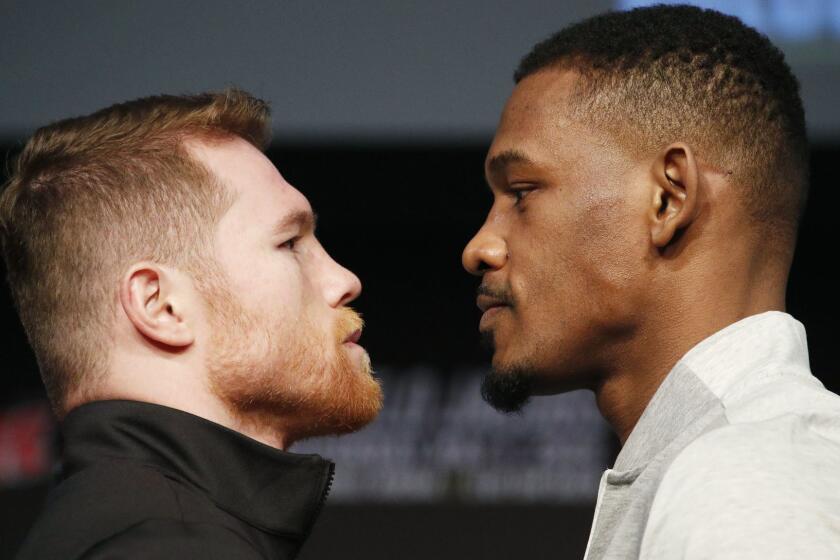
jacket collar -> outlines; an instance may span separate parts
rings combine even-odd
[[[221,509],[262,531],[299,538],[305,537],[321,508],[332,481],[333,464],[317,455],[294,454],[278,450],[203,418],[175,409],[143,402],[113,400],[91,402],[73,410],[65,417],[61,427],[64,449],[63,476],[68,476],[89,465],[104,460],[125,460],[150,466],[199,489]]]
[[[713,421],[716,413],[725,410],[728,399],[751,388],[769,373],[812,377],[810,373],[805,329],[801,323],[785,312],[771,311],[745,318],[726,327],[700,342],[681,358],[660,385],[625,443],[615,463],[615,470],[626,473],[632,479],[656,456],[683,435],[703,428],[704,420]]]

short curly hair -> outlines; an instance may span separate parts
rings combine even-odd
[[[517,83],[540,70],[555,68],[577,71],[581,76],[573,96],[572,111],[585,122],[609,132],[634,150],[658,150],[675,141],[687,141],[708,163],[728,173],[740,189],[748,215],[793,239],[805,205],[808,189],[809,152],[804,115],[798,83],[780,51],[768,38],[735,18],[712,10],[683,5],[659,5],[622,12],[610,12],[573,24],[536,45],[520,62],[513,79]]]

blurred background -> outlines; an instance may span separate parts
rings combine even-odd
[[[483,404],[477,390],[488,360],[477,339],[476,281],[461,270],[460,251],[482,222],[491,201],[483,179],[483,159],[519,59],[538,41],[567,24],[602,11],[646,4],[626,1],[461,0],[323,2],[319,1],[78,1],[70,3],[0,0],[0,156],[11,158],[35,128],[56,119],[87,113],[112,103],[155,93],[190,93],[236,85],[272,102],[275,137],[268,154],[286,178],[308,196],[319,215],[319,237],[335,258],[361,276],[365,290],[356,305],[368,321],[363,339],[386,390],[385,410],[374,424],[356,435],[303,442],[293,450],[320,453],[339,462],[332,498],[301,557],[424,558],[580,558],[586,545],[599,476],[615,457],[618,445],[595,408],[591,394],[582,392],[535,399],[522,415],[502,416]],[[836,255],[837,163],[840,159],[840,0],[742,0],[693,2],[734,14],[768,34],[785,52],[801,83],[813,148],[811,202],[804,221],[789,291],[788,308],[808,329],[813,371],[832,391],[840,387],[831,353],[838,308],[836,282],[828,279]],[[0,558],[11,558],[44,501],[55,459],[55,431],[33,359],[4,286],[0,302]]]

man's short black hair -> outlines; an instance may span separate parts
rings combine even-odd
[[[658,5],[621,12],[608,12],[569,26],[534,47],[521,62],[514,76],[516,83],[546,68],[570,69],[582,74],[573,99],[574,112],[587,121],[611,132],[635,149],[661,149],[673,141],[687,141],[706,162],[728,173],[741,189],[748,214],[793,238],[808,192],[808,143],[798,83],[780,51],[765,36],[731,16],[691,6]]]

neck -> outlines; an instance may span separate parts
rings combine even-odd
[[[121,399],[152,403],[183,411],[219,424],[276,449],[285,450],[290,444],[284,431],[278,428],[276,421],[271,422],[257,414],[246,416],[233,413],[203,381],[201,375],[193,375],[186,371],[174,369],[171,362],[163,361],[156,367],[145,360],[139,368],[133,368],[130,360],[122,360],[120,352],[116,352],[112,364],[112,371],[91,397],[83,401]],[[78,401],[75,406],[83,403]]]
[[[715,291],[700,289],[688,294],[684,292],[662,300],[666,302],[665,309],[649,314],[647,323],[638,326],[633,337],[610,353],[613,357],[595,390],[597,403],[602,415],[610,423],[623,446],[659,386],[675,365],[692,347],[721,329],[746,317],[771,310],[784,311],[784,289],[762,289],[754,284],[745,284],[742,289],[735,289],[731,286]],[[715,286],[714,282],[705,283],[701,277],[695,286]],[[672,302],[680,302],[680,306],[672,306]]]

